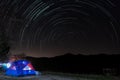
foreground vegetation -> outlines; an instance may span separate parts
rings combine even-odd
[[[75,74],[65,73],[51,72],[42,72],[42,74],[35,76],[20,77],[13,77],[5,76],[5,75],[1,73],[0,76],[0,80],[120,80],[118,77],[112,76],[108,76],[98,75],[94,75],[90,74],[92,75],[82,74]]]

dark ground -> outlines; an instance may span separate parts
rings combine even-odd
[[[113,76],[109,76],[95,75],[89,75],[75,74],[67,74],[69,73],[65,74],[67,73],[62,73],[48,72],[44,72],[40,75],[36,76],[21,77],[13,77],[5,76],[1,74],[0,76],[0,80],[120,80],[118,77]]]

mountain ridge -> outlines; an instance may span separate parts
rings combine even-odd
[[[118,74],[120,74],[120,66],[119,62],[120,54],[108,55],[104,54],[94,55],[85,55],[79,54],[75,55],[70,53],[68,53],[63,55],[53,57],[51,58],[46,57],[38,58],[31,57],[27,56],[26,59],[30,60],[35,68],[36,69],[40,71],[49,71],[62,72],[75,73],[79,73],[83,74],[81,73],[92,74],[90,73],[95,74],[104,74],[104,70],[110,69],[108,70],[111,70],[107,72]]]

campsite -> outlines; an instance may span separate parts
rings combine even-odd
[[[120,0],[0,0],[0,80],[120,80]]]

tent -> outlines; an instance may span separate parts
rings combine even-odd
[[[36,75],[36,72],[32,65],[29,61],[25,60],[19,60],[15,61],[11,63],[9,63],[7,64],[6,75],[11,76],[25,76],[32,75]]]

